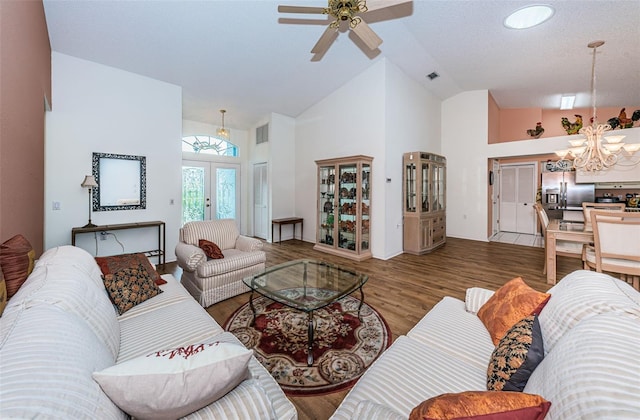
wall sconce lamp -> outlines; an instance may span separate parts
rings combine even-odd
[[[98,225],[93,224],[91,220],[91,212],[92,192],[93,188],[98,186],[95,177],[91,175],[86,175],[82,183],[81,182],[81,187],[88,189],[89,205],[88,216],[88,223],[83,228],[95,227]]]

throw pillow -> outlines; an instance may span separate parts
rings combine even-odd
[[[3,271],[5,279],[7,294],[7,299],[10,299],[18,290],[26,280],[33,270],[35,261],[35,251],[27,239],[23,236],[18,234],[3,243],[0,247],[0,266]]]
[[[104,275],[115,273],[126,268],[135,267],[139,265],[143,265],[147,272],[152,275],[155,282],[158,285],[166,284],[166,282],[154,268],[145,254],[141,253],[135,253],[131,254],[126,254],[103,257],[94,257]]]
[[[141,263],[136,267],[129,267],[112,274],[108,274],[103,276],[105,287],[112,301],[115,305],[120,315],[137,305],[153,297],[163,291],[155,284],[153,277],[152,278]]]
[[[533,314],[538,315],[551,296],[551,294],[538,292],[525,284],[522,278],[518,277],[508,282],[495,292],[491,298],[479,309],[477,315],[487,329],[490,335],[494,345],[496,345],[506,333],[515,323],[528,316]]]
[[[537,316],[531,315],[515,324],[500,341],[492,354],[487,373],[487,389],[491,391],[522,391],[531,375],[537,366],[544,358],[544,345],[539,322]]]
[[[203,239],[199,239],[199,246],[205,253],[208,258],[215,259],[221,259],[225,257],[219,247],[213,242]]]
[[[7,296],[6,285],[4,277],[1,266],[0,267],[0,315],[1,317],[3,311],[6,306],[7,302]]]
[[[539,395],[511,392],[483,391],[467,391],[462,393],[452,394],[443,394],[425,401],[413,409],[410,415],[409,420],[438,420],[442,419],[453,420],[489,419],[494,420],[502,419],[507,420],[543,420],[549,409],[551,404]]]
[[[217,342],[207,344],[195,344],[156,352],[118,364],[98,372],[93,372],[93,377],[110,399],[125,412],[138,419],[174,419],[184,416],[212,403],[226,394],[248,377],[248,364],[253,352],[240,344]]]

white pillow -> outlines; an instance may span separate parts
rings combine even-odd
[[[466,290],[465,303],[465,309],[468,313],[476,314],[483,305],[492,297],[495,292],[491,290],[486,289],[477,287],[473,287]]]
[[[156,352],[118,364],[93,374],[94,379],[113,402],[130,415],[139,419],[173,419],[181,417],[199,409],[217,400],[233,389],[248,376],[248,364],[253,352],[238,344],[216,342],[208,344],[197,344]]]

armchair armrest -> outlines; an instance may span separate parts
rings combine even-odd
[[[197,266],[201,264],[202,262],[207,260],[206,256],[203,250],[199,247],[182,242],[179,242],[176,246],[175,252],[176,254],[178,265],[184,270],[190,272],[194,272]]]
[[[240,235],[236,241],[236,249],[245,252],[250,252],[262,249],[263,243],[258,239]]]

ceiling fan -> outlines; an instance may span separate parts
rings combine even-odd
[[[374,50],[382,44],[382,40],[369,26],[361,16],[370,11],[393,6],[411,1],[410,0],[328,0],[328,7],[290,6],[278,5],[278,12],[283,13],[324,14],[332,16],[335,20],[330,24],[310,52],[317,55],[323,55],[338,35],[338,31],[341,22],[345,21],[349,24],[349,28],[358,36],[369,49]]]

